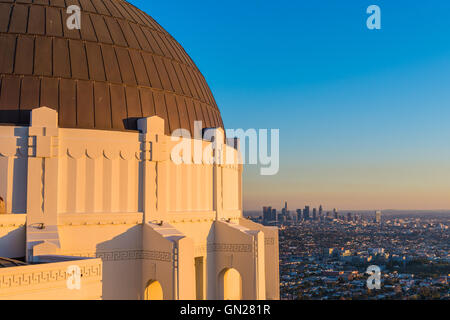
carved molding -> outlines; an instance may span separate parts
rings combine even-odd
[[[137,225],[143,223],[143,213],[137,212],[139,213],[110,213],[106,214],[102,213],[60,213],[58,216],[58,225],[76,226],[81,225]]]
[[[194,254],[196,257],[200,256],[204,256],[207,252],[207,245],[198,245],[194,247]]]
[[[218,243],[209,243],[206,245],[199,245],[194,248],[195,255],[198,256],[205,254],[207,252],[226,252],[241,253],[245,253],[252,252],[252,245],[250,244],[240,244]]]
[[[0,217],[0,227],[23,227],[26,223],[26,214],[1,214]]]
[[[23,158],[28,155],[28,147],[26,139],[23,137],[16,137],[0,136],[0,157],[14,157]]]
[[[138,260],[149,260],[154,261],[173,262],[173,254],[169,252],[160,251],[142,250],[118,250],[116,251],[105,251],[82,253],[64,253],[64,255],[77,256],[84,257],[101,258],[103,262],[108,261],[115,261]]]
[[[33,271],[25,271],[28,266],[20,267],[14,267],[10,269],[14,272],[5,271],[9,274],[4,274],[0,273],[0,289],[22,287],[62,281],[66,281],[69,275],[67,272],[67,264],[64,264],[64,266],[57,269]],[[81,272],[83,278],[97,277],[101,277],[102,273],[102,268],[101,264],[97,263],[93,265],[80,266]],[[73,261],[73,264],[77,264],[77,261]],[[48,265],[50,268],[51,264]]]
[[[265,238],[265,245],[274,245],[275,243],[275,239],[273,238]]]
[[[141,152],[139,149],[139,143],[133,143],[126,145],[115,145],[115,141],[105,142],[105,145],[83,146],[76,146],[64,147],[63,152],[64,153],[71,158],[75,159],[79,159],[83,157],[87,157],[91,159],[96,159],[100,157],[103,157],[110,160],[114,160],[119,158],[123,160],[134,160],[132,159],[141,160]]]
[[[15,155],[17,150],[16,141],[16,139],[12,137],[0,137],[0,155],[6,157],[10,157]]]

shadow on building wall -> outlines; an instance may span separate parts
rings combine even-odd
[[[106,241],[98,243],[96,247],[96,256],[102,259],[103,263],[103,299],[141,299],[141,278],[142,240],[142,225],[137,225],[130,228],[126,231]]]
[[[0,247],[0,257],[5,257],[24,261],[26,249],[25,248],[25,227],[23,226],[13,230],[2,236],[3,233],[0,233],[0,244],[2,244]]]

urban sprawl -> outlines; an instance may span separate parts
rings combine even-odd
[[[450,299],[449,277],[450,273],[450,216],[429,213],[420,215],[407,214],[386,216],[379,210],[371,214],[351,212],[341,214],[338,210],[324,211],[322,207],[311,209],[307,206],[294,212],[289,211],[286,202],[281,212],[269,207],[264,207],[262,215],[249,217],[254,221],[265,224],[279,227],[281,298],[286,300],[305,299],[346,299]],[[367,282],[372,273],[367,272],[369,266],[377,266],[381,271],[379,288],[369,289]]]

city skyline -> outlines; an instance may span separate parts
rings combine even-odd
[[[262,207],[262,212],[261,218],[265,221],[278,221],[279,217],[285,216],[289,219],[298,220],[319,220],[326,217],[335,217],[333,218],[348,217],[352,215],[359,215],[363,216],[372,215],[376,217],[383,215],[383,210],[350,210],[335,208],[325,208],[321,205],[317,206],[312,206],[307,204],[302,207],[289,207],[287,201],[285,201],[283,206],[279,209],[275,206],[267,205]],[[261,211],[246,211],[247,213],[252,212],[258,216],[257,212],[261,212]],[[389,210],[385,210],[385,212],[389,212]]]
[[[320,202],[316,205],[305,202],[299,202],[298,201],[299,205],[288,205],[288,211],[295,211],[299,209],[303,210],[306,206],[312,210],[317,209],[318,214],[322,208],[323,214],[336,210],[341,213],[345,213],[349,212],[356,213],[365,213],[363,214],[371,213],[375,214],[378,210],[384,213],[392,214],[403,213],[408,213],[412,214],[416,213],[420,214],[428,212],[433,213],[437,213],[450,214],[450,209],[409,209],[401,210],[403,209],[381,208],[377,208],[363,209],[357,208],[353,209],[336,207],[327,205]],[[285,204],[289,201],[282,201],[278,203],[265,202],[262,207],[254,209],[247,209],[243,212],[253,212],[251,213],[261,212],[262,208],[268,207],[281,213],[285,209]]]
[[[212,88],[227,128],[280,128],[280,172],[274,177],[262,177],[256,166],[245,166],[243,194],[244,210],[257,210],[267,203],[277,203],[287,200],[294,205],[305,203],[318,206],[321,202],[349,210],[397,209],[402,210],[450,210],[450,152],[447,143],[450,132],[447,127],[450,77],[450,65],[447,58],[450,50],[446,32],[450,27],[446,14],[448,5],[445,1],[436,1],[432,4],[403,1],[377,1],[382,17],[382,30],[367,30],[366,23],[368,2],[353,1],[345,2],[328,0],[320,3],[283,1],[274,3],[252,1],[219,3],[200,1],[193,3],[151,3],[141,0],[132,0],[135,4],[148,11],[187,48]],[[244,117],[234,117],[239,111]]]

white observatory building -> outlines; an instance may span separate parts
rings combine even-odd
[[[265,227],[242,218],[242,165],[238,163],[226,164],[216,161],[212,163],[178,164],[171,158],[171,151],[178,142],[171,140],[171,132],[181,128],[195,135],[194,121],[202,121],[203,128],[211,128],[214,138],[196,140],[205,151],[214,143],[214,157],[219,158],[226,154],[238,159],[239,151],[224,138],[221,115],[204,77],[179,43],[148,15],[125,1],[120,0],[0,1],[0,258],[0,299],[279,299],[279,274],[278,229]],[[71,3],[81,7],[81,30],[68,30],[65,21],[67,17],[66,9]],[[68,284],[79,275],[79,286],[75,288]]]

